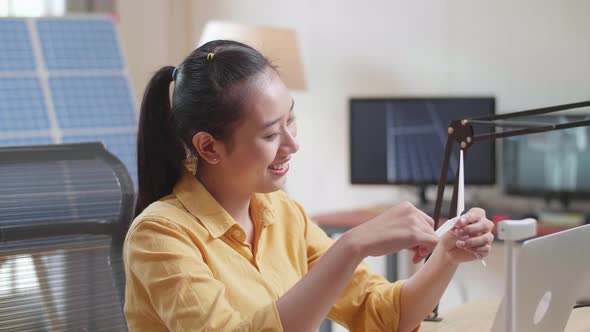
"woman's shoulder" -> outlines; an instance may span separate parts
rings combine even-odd
[[[132,232],[145,222],[156,222],[169,225],[173,227],[183,228],[184,225],[194,224],[194,219],[190,213],[184,207],[181,202],[177,199],[175,195],[169,195],[152,203],[137,216],[132,222],[128,232]]]

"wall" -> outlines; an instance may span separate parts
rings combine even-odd
[[[128,0],[117,3],[122,35],[138,100],[149,77],[159,66],[176,64],[196,45],[205,22],[211,19],[222,19],[253,24],[282,26],[295,29],[299,34],[306,72],[308,89],[303,92],[293,92],[300,129],[301,150],[293,160],[287,191],[306,207],[310,214],[415,198],[413,190],[391,186],[351,186],[348,182],[349,164],[347,103],[350,96],[434,95],[494,94],[497,98],[498,111],[503,112],[584,100],[590,97],[590,44],[585,33],[590,29],[590,3],[582,0],[564,2],[527,0],[516,3],[508,1],[429,1],[417,3],[402,1],[374,1],[368,5],[350,1],[314,1],[256,0],[252,1],[226,0],[222,1],[184,0],[170,2]]]
[[[209,19],[224,19],[253,24],[276,25],[295,29],[299,33],[306,70],[308,89],[304,92],[294,92],[302,146],[300,153],[293,159],[288,191],[312,213],[328,211],[415,198],[414,191],[392,186],[353,186],[349,185],[348,116],[348,97],[356,96],[496,94],[499,111],[511,111],[590,99],[590,47],[586,33],[590,28],[590,3],[582,0],[565,2],[553,1],[436,1],[414,2],[388,0],[365,3],[354,1],[276,1],[268,0],[211,2],[199,0],[190,2],[192,40],[197,41],[204,23]]]
[[[187,41],[189,39],[188,14],[186,10],[189,0],[162,1],[158,0],[123,0],[116,3],[116,7],[119,24],[118,23],[123,48],[127,60],[138,108],[139,107],[144,89],[152,75],[160,68],[164,66],[174,65],[181,61],[183,57],[189,53],[192,47]]]

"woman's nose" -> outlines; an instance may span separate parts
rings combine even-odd
[[[283,147],[284,145],[286,151],[290,154],[296,153],[299,149],[299,143],[296,137],[296,132],[291,132],[290,130],[286,130],[286,135],[282,136],[285,137],[285,141],[283,143]]]

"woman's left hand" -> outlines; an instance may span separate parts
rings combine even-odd
[[[480,208],[472,208],[467,213],[462,216],[451,231],[447,232],[439,244],[442,248],[445,255],[451,262],[457,264],[472,261],[478,259],[475,254],[476,253],[482,258],[487,256],[491,249],[491,245],[494,238],[492,232],[494,225],[486,216],[484,210]]]

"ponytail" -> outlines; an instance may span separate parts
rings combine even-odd
[[[181,162],[185,156],[184,148],[174,132],[173,125],[169,91],[173,76],[174,67],[166,66],[157,71],[148,84],[141,104],[137,142],[138,192],[134,215],[136,217],[150,204],[166,195],[170,194],[180,175]]]
[[[137,141],[138,191],[134,215],[134,219],[150,204],[171,193],[180,176],[186,154],[185,145],[198,158],[197,152],[192,149],[192,136],[201,131],[211,134],[215,139],[226,141],[230,138],[234,126],[243,115],[250,84],[241,84],[273,67],[265,57],[250,46],[235,41],[217,40],[206,43],[195,50],[177,67],[167,66],[156,72],[147,85],[141,106]],[[170,99],[170,84],[175,81],[172,106]]]

